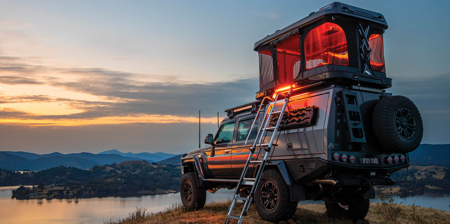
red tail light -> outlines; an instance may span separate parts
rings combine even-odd
[[[401,155],[400,158],[401,163],[405,163],[406,159],[407,158],[403,155]]]
[[[342,162],[347,162],[348,156],[346,154],[342,154],[341,157]]]
[[[396,156],[398,155],[394,156],[394,163],[399,163],[399,161],[400,161],[398,156]]]
[[[390,156],[386,158],[386,162],[389,164],[392,164],[393,162],[393,158]]]
[[[356,160],[355,156],[351,155],[349,158],[350,163],[355,163],[356,161]]]
[[[333,159],[337,161],[338,159],[339,161],[339,154],[338,153],[334,153],[333,155]]]

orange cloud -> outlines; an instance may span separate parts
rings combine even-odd
[[[189,117],[178,116],[168,115],[141,115],[137,116],[127,116],[103,117],[95,119],[14,119],[10,118],[4,119],[0,119],[0,123],[5,125],[28,126],[82,126],[95,125],[118,124],[125,124],[140,123],[144,124],[155,123],[198,123],[198,117],[189,116]],[[201,121],[202,123],[215,124],[217,123],[217,117],[209,117],[207,118],[202,118]]]

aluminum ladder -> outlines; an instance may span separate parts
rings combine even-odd
[[[270,152],[278,133],[283,116],[288,104],[292,89],[292,87],[290,87],[287,94],[286,91],[276,93],[275,99],[268,105],[272,105],[269,113],[265,113],[264,118],[258,130],[258,133],[255,139],[249,155],[238,183],[225,222],[225,224],[228,224],[229,220],[232,219],[238,220],[238,223],[241,224],[246,215],[263,172]],[[246,176],[250,163],[261,163],[256,174],[255,178],[246,178]],[[251,161],[254,153],[258,145],[265,150],[265,154],[263,160],[259,161]],[[233,216],[232,213],[238,199],[245,201],[245,203],[240,216]],[[266,97],[262,101],[252,125],[248,133],[245,144],[246,146],[248,141],[262,108]],[[281,111],[273,111],[276,103],[280,95],[285,95],[285,100]],[[240,191],[242,186],[252,186],[248,197],[240,197]],[[276,115],[279,114],[279,116],[275,127],[268,127],[272,115]],[[269,143],[261,143],[267,131],[274,131],[271,137]]]

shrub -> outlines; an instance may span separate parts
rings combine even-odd
[[[381,201],[381,203],[377,203],[375,209],[375,214],[377,214],[382,220],[383,221],[387,223],[398,223],[398,219],[405,214],[401,207],[399,203],[394,203],[394,199],[391,197],[386,196],[384,193],[381,193],[379,197]]]

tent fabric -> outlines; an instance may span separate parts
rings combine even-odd
[[[273,81],[274,81],[274,75],[273,60],[272,53],[268,50],[264,50],[260,52],[259,51],[260,75],[260,88],[261,88],[265,85]]]
[[[349,64],[347,44],[346,36],[342,28],[338,25],[330,22],[327,22],[323,24],[318,26],[310,31],[307,35],[304,42],[305,52],[306,70],[308,70],[328,64],[348,66]]]
[[[372,50],[370,56],[370,62],[371,66],[374,71],[383,72],[385,72],[384,48],[383,38],[382,35],[378,34],[372,34],[369,38],[369,43],[370,47]]]
[[[298,75],[299,71],[295,67],[297,61],[298,63],[301,59],[300,46],[300,39],[298,35],[293,35],[277,43],[276,47],[277,51],[277,58],[278,76],[280,83],[290,82]]]

